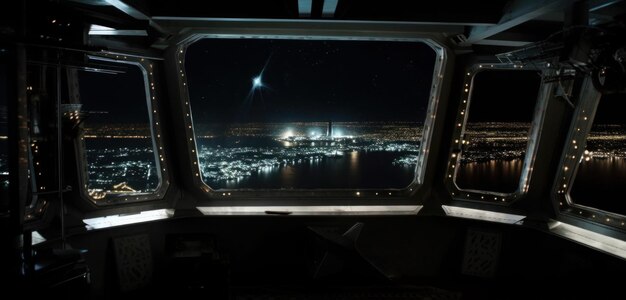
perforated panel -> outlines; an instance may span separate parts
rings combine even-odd
[[[132,236],[122,237],[113,239],[113,243],[115,251],[115,256],[120,289],[122,291],[130,291],[145,286],[150,283],[152,276],[152,261],[149,237],[145,234]]]
[[[465,251],[463,260],[462,271],[463,274],[481,277],[493,277],[496,271],[501,244],[501,233],[482,231],[474,229],[469,229],[466,236]]]

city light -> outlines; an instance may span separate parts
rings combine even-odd
[[[232,129],[226,136],[233,138],[240,137],[265,140],[266,142],[257,146],[241,146],[237,143],[228,146],[211,144],[211,139],[199,140],[198,159],[203,180],[214,188],[229,182],[229,186],[237,186],[237,183],[256,174],[277,174],[283,168],[307,165],[315,167],[320,164],[332,164],[345,157],[355,163],[360,153],[378,153],[382,152],[393,153],[396,158],[389,167],[415,168],[419,153],[419,140],[421,136],[421,127],[416,123],[344,123],[331,129],[335,133],[332,137],[320,134],[323,129],[328,129],[329,123],[319,123],[298,123],[286,128],[281,124],[250,124]],[[272,131],[280,132],[271,142]],[[357,134],[343,136],[343,132],[353,132]]]
[[[289,138],[293,136],[294,136],[293,130],[288,129],[288,130],[285,131],[282,136],[285,139]]]
[[[225,137],[232,140],[232,144],[216,143],[220,136],[209,130],[195,133],[198,146],[196,163],[198,175],[206,182],[220,186],[230,181],[232,186],[255,176],[279,176],[281,169],[298,167],[316,168],[364,158],[367,153],[388,153],[393,156],[389,163],[390,168],[414,169],[420,157],[420,142],[423,128],[418,123],[354,123],[348,122],[336,123],[333,130],[336,135],[329,137],[319,133],[326,130],[327,122],[282,124],[252,123],[232,127],[225,133]],[[87,161],[87,187],[90,197],[95,200],[105,199],[107,195],[138,195],[153,193],[159,185],[159,175],[153,147],[147,128],[106,126],[95,129],[87,128],[85,137]],[[501,123],[467,123],[465,135],[466,143],[461,154],[461,165],[474,162],[488,162],[522,160],[525,156],[530,125],[526,123]],[[621,126],[596,126],[586,141],[584,155],[578,156],[581,162],[589,162],[596,159],[626,159],[626,132]],[[266,142],[256,144],[239,142],[243,137]],[[563,167],[565,171],[572,169],[571,165]],[[160,162],[163,156],[158,153],[156,157]],[[451,153],[453,159],[457,157],[457,153]]]

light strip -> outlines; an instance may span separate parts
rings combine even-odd
[[[338,0],[324,0],[323,8],[322,13],[322,17],[328,18],[329,17],[333,17],[335,13],[338,2]]]
[[[421,205],[399,205],[395,206],[224,206],[196,207],[203,215],[332,215],[336,214],[347,215],[413,215],[418,213],[422,207]]]
[[[147,32],[144,30],[102,30],[96,31],[90,30],[88,35],[98,36],[96,35],[103,36],[148,36]]]
[[[527,216],[504,213],[483,210],[452,206],[442,205],[446,215],[455,217],[488,221],[495,222],[510,224],[514,224],[520,221]]]
[[[550,221],[549,226],[550,232],[579,243],[617,256],[626,259],[626,241],[624,241],[575,226],[553,220]]]
[[[47,240],[37,231],[32,231],[31,234],[31,245],[36,245],[44,242]]]
[[[140,11],[133,7],[125,3],[121,0],[103,0],[113,6],[122,12],[136,19],[141,20],[149,20],[150,18],[146,15]]]
[[[116,30],[115,28],[104,26],[96,24],[91,24],[90,27],[90,32],[93,31],[111,31]]]
[[[93,23],[90,27],[88,34],[91,35],[107,35],[130,36],[148,36],[146,30],[119,30],[114,28],[98,25]]]
[[[309,17],[311,16],[312,6],[312,0],[298,0],[298,6],[299,16],[302,17]]]
[[[86,219],[82,220],[86,225],[87,230],[107,228],[111,227],[144,222],[157,220],[171,218],[174,214],[174,209],[157,209],[159,210],[143,211],[137,214],[127,215],[113,215],[109,216]]]
[[[274,24],[279,23],[296,23],[337,24],[357,24],[390,25],[416,25],[450,26],[492,26],[497,24],[495,23],[465,22],[437,22],[399,21],[376,21],[354,20],[330,20],[308,19],[275,19],[253,18],[221,18],[199,17],[158,16],[153,16],[151,19],[155,21],[168,22],[182,21],[183,22],[213,22],[236,23],[243,23],[266,22]]]

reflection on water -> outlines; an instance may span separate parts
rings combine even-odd
[[[523,165],[523,159],[515,159],[513,160],[492,160],[484,162],[476,162],[462,163],[458,168],[455,181],[458,187],[462,189],[468,189],[509,193],[515,192],[518,187]]]
[[[466,130],[464,136],[465,140],[457,141],[463,145],[463,151],[460,156],[460,163],[455,180],[457,186],[461,189],[489,191],[504,193],[512,193],[517,190],[520,179],[528,142],[528,133],[530,129],[530,123],[526,122],[471,122],[466,125]]]
[[[227,180],[221,180],[208,176],[202,176],[206,183],[213,188],[242,189],[298,189],[329,188],[333,189],[344,188],[403,188],[407,186],[413,181],[415,165],[401,165],[393,163],[396,158],[404,156],[407,152],[365,151],[350,151],[342,155],[327,157],[297,158],[274,165],[266,166],[251,171],[245,176]],[[211,164],[202,160],[206,157],[200,152],[201,165],[205,167]],[[204,168],[203,175],[210,174],[209,168]]]
[[[626,158],[611,157],[613,158],[594,158],[587,161],[583,160],[579,167],[570,195],[575,203],[616,213],[626,215],[626,202],[623,198],[626,194]],[[468,187],[478,190],[502,192],[508,193],[513,192],[517,189],[524,160],[518,159],[509,161],[495,160],[484,162],[474,162],[461,165],[457,172],[456,183],[461,188]]]
[[[625,215],[626,215],[626,202],[624,199],[626,191],[626,158],[610,157],[612,158],[594,158],[587,161],[582,161],[579,167],[570,195],[572,199],[575,203]]]
[[[620,124],[602,124],[602,110],[611,109],[611,106],[602,106],[611,102],[601,102],[597,110],[599,114],[592,128],[587,141],[586,149],[580,164],[570,193],[571,199],[575,203],[616,213],[626,215],[626,201],[624,201],[624,192],[626,192],[626,125]]]

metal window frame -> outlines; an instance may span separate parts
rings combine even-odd
[[[322,31],[318,33],[314,32],[304,35],[296,30],[272,34],[246,33],[248,32],[208,33],[204,29],[197,32],[191,31],[186,37],[181,39],[175,47],[176,59],[175,63],[183,108],[188,154],[190,159],[193,181],[194,185],[210,200],[225,200],[231,205],[244,205],[252,203],[260,203],[272,205],[288,204],[293,205],[295,199],[302,200],[314,200],[300,202],[295,205],[313,205],[316,200],[325,202],[330,205],[355,205],[362,204],[375,205],[383,202],[390,205],[394,205],[418,202],[422,204],[422,199],[414,199],[423,182],[433,129],[443,81],[443,74],[447,61],[447,49],[432,36],[413,32],[392,34],[382,31],[375,34],[343,33]],[[232,190],[212,190],[202,179],[197,153],[197,146],[194,131],[193,117],[186,80],[185,63],[185,56],[187,47],[196,41],[205,38],[241,38],[274,39],[332,40],[377,41],[396,41],[425,43],[433,49],[436,58],[428,106],[424,123],[421,147],[422,153],[419,157],[413,182],[403,189],[296,189],[290,190],[264,189],[246,190],[242,189]]]
[[[504,63],[483,62],[472,65],[465,71],[461,96],[463,101],[460,101],[452,137],[451,148],[445,174],[444,183],[453,199],[470,202],[485,203],[503,206],[507,206],[520,199],[527,193],[538,148],[538,142],[542,128],[549,96],[553,88],[553,83],[541,82],[535,104],[533,118],[529,132],[525,156],[518,186],[516,190],[510,193],[460,188],[456,183],[457,172],[461,163],[462,151],[462,144],[469,114],[474,85],[475,76],[482,71],[491,70],[507,70],[511,71],[520,70],[527,70],[542,71],[542,78],[545,73],[540,66],[527,66]]]
[[[158,105],[158,90],[155,84],[155,80],[153,62],[146,58],[135,56],[111,53],[92,53],[87,55],[90,60],[96,60],[137,66],[142,72],[147,105],[152,144],[157,174],[159,182],[154,191],[149,193],[134,193],[114,195],[108,195],[101,199],[96,199],[89,194],[88,189],[88,170],[89,162],[87,161],[86,148],[84,141],[84,136],[80,136],[76,143],[78,166],[80,175],[78,177],[81,196],[97,207],[101,207],[112,206],[127,203],[132,203],[157,200],[162,200],[170,184],[169,174],[166,168],[166,159],[162,137],[163,133],[161,127]]]

